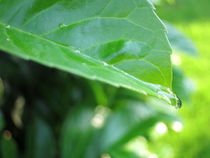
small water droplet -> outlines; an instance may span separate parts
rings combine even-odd
[[[176,110],[177,109],[181,108],[182,104],[181,100],[173,93],[171,89],[160,86],[160,89],[159,87],[157,93],[158,93],[160,98],[162,98],[167,101],[167,102],[173,106],[175,106]]]
[[[75,53],[81,53],[80,50],[75,50]]]
[[[48,66],[52,68],[54,67],[54,64],[52,63],[48,63]],[[38,54],[34,54],[37,56],[38,56]]]
[[[8,38],[5,40],[10,41],[10,39]]]
[[[90,78],[94,79],[92,80],[96,80],[97,77],[94,75]]]
[[[108,63],[104,62],[103,63],[104,66],[108,66]]]
[[[6,28],[9,29],[12,27],[9,25],[7,25]]]
[[[59,28],[63,28],[68,26],[67,25],[63,23],[60,23],[59,26]]]

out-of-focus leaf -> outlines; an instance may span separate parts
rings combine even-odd
[[[167,112],[162,111],[155,106],[143,102],[137,101],[131,101],[124,99],[125,100],[122,99],[119,103],[118,101],[118,106],[111,114],[108,118],[106,122],[105,126],[102,130],[102,136],[101,141],[102,139],[103,143],[101,143],[101,149],[103,152],[107,152],[112,149],[118,148],[123,145],[131,139],[135,137],[140,135],[144,135],[157,121],[164,120],[169,121],[169,122],[176,119],[176,117],[172,113],[168,116]]]
[[[66,1],[58,1],[46,0],[43,2],[39,0],[18,0],[14,1],[10,0],[0,1],[0,49],[8,52],[23,58],[35,61],[51,67],[55,67],[90,79],[102,81],[118,87],[124,87],[141,93],[155,96],[163,99],[172,104],[177,105],[177,98],[170,92],[172,77],[170,57],[171,50],[166,37],[163,25],[154,13],[152,5],[146,0],[136,0],[132,1],[128,0],[100,0],[88,1],[82,0]]]
[[[6,131],[6,134],[2,135],[0,139],[1,139],[1,143],[0,146],[1,150],[0,155],[1,153],[0,157],[3,158],[18,158],[18,154],[16,142],[14,140],[9,134],[8,136]]]
[[[4,93],[4,89],[3,80],[1,78],[1,72],[0,75],[0,106],[2,102],[2,98]],[[0,66],[1,68],[1,63]]]
[[[124,144],[125,144],[125,142],[138,135],[142,134],[148,130],[156,121],[155,115],[155,111],[142,104],[138,102],[129,102],[125,100],[118,104],[121,104],[117,109],[113,111],[111,115],[107,118],[106,124],[102,132],[102,136],[103,144],[100,145],[103,147],[101,147],[104,152],[108,151],[114,147]]]
[[[175,52],[179,52],[186,53],[186,54],[195,56],[198,55],[198,52],[195,46],[192,41],[174,27],[168,23],[166,22],[164,22],[166,27],[168,31],[168,37],[170,42],[172,46],[172,48]]]
[[[43,120],[37,116],[34,119],[28,127],[27,129],[26,144],[26,158],[55,158],[56,150],[55,143],[55,139],[53,135],[52,131],[48,124]]]
[[[91,137],[93,133],[94,128],[91,124],[91,121],[93,117],[94,113],[94,109],[85,106],[81,107],[78,107],[74,110],[70,112],[64,123],[61,133],[61,157],[64,158],[80,158],[78,157],[87,158],[96,158],[98,157],[89,156],[89,155],[91,151],[87,150],[90,143],[92,143],[91,141]],[[95,148],[92,152],[96,154],[98,152]]]
[[[173,90],[181,100],[188,102],[189,102],[193,91],[194,91],[194,86],[191,80],[187,78],[186,78],[181,69],[175,67],[173,70],[173,77],[174,75],[173,82]]]
[[[107,106],[108,104],[108,100],[106,99],[108,99],[106,95],[102,84],[98,82],[93,81],[89,81],[89,84],[94,94],[96,101],[98,105],[102,105]]]
[[[88,105],[78,107],[72,111],[70,113],[66,120],[62,129],[61,137],[61,152],[62,158],[69,158],[67,157],[76,158],[80,157],[87,158],[97,158],[107,154],[110,154],[116,157],[120,157],[124,152],[120,151],[122,150],[116,151],[122,148],[128,141],[137,136],[146,134],[151,127],[158,121],[162,119],[167,119],[167,114],[155,111],[155,108],[140,102],[136,101],[132,101],[122,100],[122,102],[118,103],[116,108],[107,117],[104,121],[104,126],[98,129],[94,127],[94,122],[95,114],[94,108],[88,108]],[[100,122],[103,117],[103,115],[98,116],[96,123]],[[126,152],[127,156],[133,154]]]
[[[110,154],[111,158],[142,158],[138,155],[137,155],[134,153],[124,150],[120,149],[122,150],[114,150],[110,152]]]
[[[0,133],[1,131],[4,127],[5,124],[3,115],[1,111],[0,112]]]

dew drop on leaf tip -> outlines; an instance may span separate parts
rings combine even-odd
[[[176,109],[180,109],[182,106],[182,102],[179,98],[179,97],[176,96],[170,89],[171,88],[168,88],[160,87],[160,89],[157,93],[164,98],[164,96],[167,101],[168,99],[170,103],[173,107],[174,105]]]
[[[170,99],[172,103],[172,104],[170,105],[175,106],[176,109],[180,109],[182,106],[182,101],[178,98],[180,97],[174,96],[175,97]]]

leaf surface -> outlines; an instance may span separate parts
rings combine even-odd
[[[0,139],[0,150],[1,158],[18,158],[18,154],[16,141],[12,138],[10,138],[10,136],[5,135],[1,134]]]
[[[44,1],[38,0],[19,0],[15,1],[9,0],[4,0],[0,2],[0,49],[26,59],[29,59],[51,67],[55,67],[86,78],[94,80],[98,80],[118,87],[123,87],[145,94],[147,94],[161,98],[172,104],[176,104],[177,99],[170,90],[172,78],[170,56],[171,50],[165,34],[165,29],[161,22],[153,11],[152,5],[146,0],[88,0],[56,1],[48,0]]]

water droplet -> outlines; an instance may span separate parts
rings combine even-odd
[[[108,63],[104,62],[103,63],[104,66],[108,66]]]
[[[80,50],[75,50],[75,53],[81,53]]]
[[[9,29],[12,27],[9,25],[7,25],[6,28]]]
[[[92,77],[93,80],[96,80],[97,77],[94,75]]]
[[[54,66],[54,64],[52,63],[48,63],[48,66],[53,68]],[[38,58],[38,54],[34,54],[37,56]]]
[[[173,106],[178,109],[181,108],[182,103],[180,99],[168,88],[160,87],[158,91],[157,90],[157,95],[158,93],[159,97],[163,99]]]
[[[5,40],[10,41],[10,39],[8,38]]]
[[[63,23],[60,23],[59,26],[59,28],[63,28],[68,26],[67,25]]]

